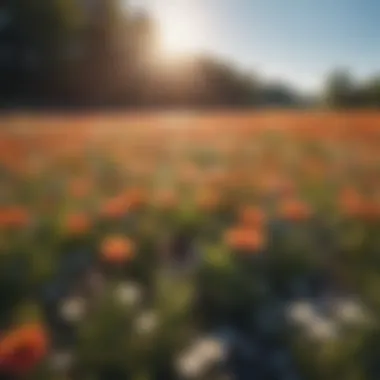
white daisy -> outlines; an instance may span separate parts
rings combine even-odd
[[[196,378],[204,372],[205,366],[205,360],[200,354],[193,351],[190,351],[185,353],[177,360],[176,367],[179,374],[185,378]]]
[[[227,353],[226,346],[221,340],[213,338],[202,338],[195,344],[194,349],[198,352],[210,362],[220,362],[226,357]]]
[[[141,300],[142,296],[142,291],[140,286],[134,283],[130,282],[123,282],[118,285],[115,290],[115,295],[117,300],[122,304],[126,306],[131,306],[135,305]]]
[[[66,321],[70,323],[76,323],[80,322],[84,318],[86,310],[86,303],[84,298],[80,297],[72,297],[64,300],[60,307],[60,314],[62,318]]]
[[[356,301],[352,299],[345,299],[337,303],[335,307],[335,314],[337,318],[346,323],[351,324],[360,324],[365,322],[369,319],[368,317],[368,313],[365,309],[363,305]]]
[[[156,312],[152,311],[144,311],[136,320],[136,328],[137,332],[142,333],[148,333],[153,332],[156,328],[158,324],[158,317]]]
[[[194,342],[179,358],[177,362],[177,370],[179,374],[186,378],[195,378],[204,374],[215,365],[226,359],[228,346],[222,340],[212,337],[207,337],[205,338],[201,338]]]
[[[336,338],[338,334],[338,325],[332,320],[326,318],[320,317],[314,317],[310,322],[308,326],[308,332],[307,330],[309,336],[315,339],[322,340],[327,340]]]
[[[288,316],[293,323],[304,325],[306,324],[310,321],[316,316],[316,312],[315,308],[310,302],[304,301],[300,301],[289,306],[288,309]]]

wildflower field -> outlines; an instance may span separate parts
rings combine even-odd
[[[380,374],[380,115],[376,113],[344,113],[221,113],[197,115],[172,115],[13,116],[0,121],[0,379],[71,380],[159,380],[184,379],[379,380]]]

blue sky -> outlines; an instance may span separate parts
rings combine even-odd
[[[301,89],[318,89],[327,73],[333,68],[342,66],[351,69],[353,74],[360,79],[380,70],[380,0],[130,0],[136,4],[141,4],[157,15],[162,21],[174,6],[184,11],[177,11],[182,23],[191,24],[194,30],[202,31],[201,44],[203,50],[211,51],[236,63],[244,69],[258,72],[269,78],[279,78],[295,84]]]

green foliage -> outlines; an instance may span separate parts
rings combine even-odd
[[[368,107],[380,107],[380,80],[378,74],[360,83],[355,83],[349,72],[339,69],[332,72],[326,81],[324,91],[324,100],[327,105],[332,108],[337,108]]]
[[[29,43],[41,53],[49,56],[59,53],[59,48],[65,47],[73,33],[79,29],[82,24],[81,10],[77,1],[73,0],[36,0],[26,1],[15,0],[11,6],[11,12],[14,16],[15,28],[19,31],[21,38],[25,40]]]
[[[351,76],[347,71],[343,70],[337,70],[332,72],[328,78],[325,87],[325,96],[327,104],[332,107],[342,108],[350,106],[353,100],[353,92],[354,90]]]

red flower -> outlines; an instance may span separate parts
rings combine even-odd
[[[21,375],[26,373],[33,369],[41,360],[46,355],[48,347],[48,340],[47,333],[41,325],[37,324],[31,324],[16,329],[4,335],[0,341],[0,369],[4,372],[16,375]]]

